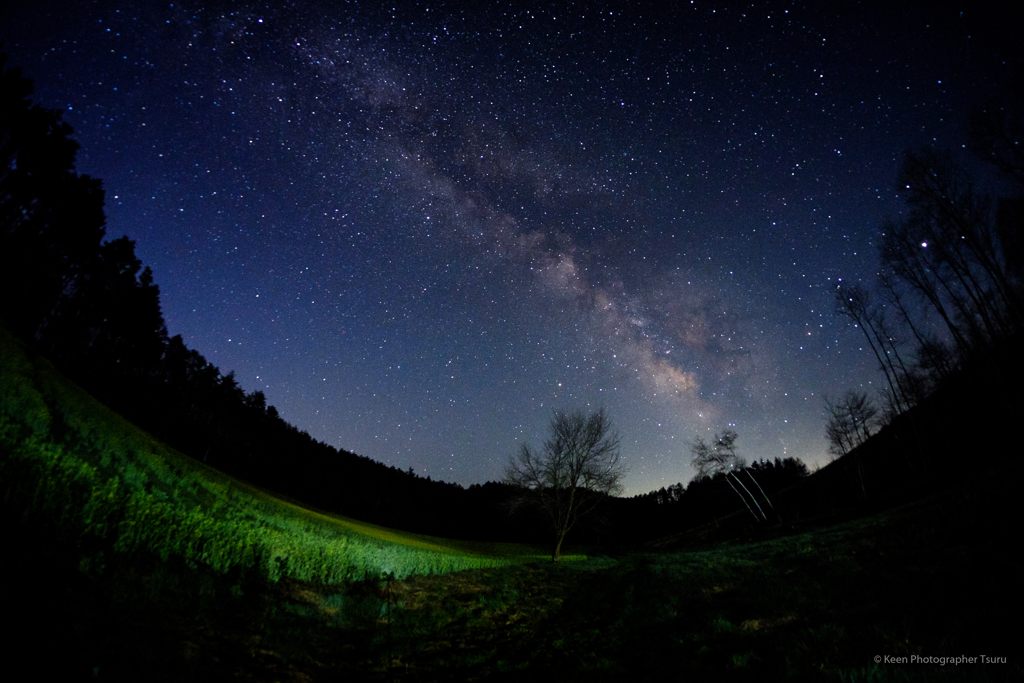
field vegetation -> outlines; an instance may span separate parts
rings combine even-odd
[[[330,585],[385,574],[400,578],[415,574],[443,573],[471,568],[492,567],[529,559],[536,550],[523,545],[456,542],[388,529],[306,509],[238,481],[170,449],[119,417],[61,376],[45,360],[31,360],[22,345],[5,332],[0,332],[0,450],[0,473],[6,505],[28,519],[59,527],[64,535],[75,538],[83,553],[83,566],[101,567],[109,554],[144,552],[166,559],[174,557],[188,564],[201,564],[220,572],[235,570],[253,571],[274,582],[284,577]]]
[[[1021,464],[1006,460],[991,471],[893,509],[845,522],[830,518],[764,527],[725,522],[719,528],[742,530],[699,542],[691,535],[552,565],[544,547],[453,541],[398,532],[302,508],[243,484],[169,449],[116,416],[4,333],[0,369],[0,471],[8,552],[3,564],[6,585],[30,598],[9,616],[24,628],[8,644],[14,657],[31,657],[66,676],[106,680],[248,679],[305,681],[346,676],[361,680],[518,680],[553,674],[562,680],[607,680],[693,677],[697,680],[1015,680],[1023,673],[1008,630],[1018,604],[1021,567],[1008,536],[1013,482],[1019,480]],[[992,664],[909,664],[910,658],[960,656],[997,658]]]

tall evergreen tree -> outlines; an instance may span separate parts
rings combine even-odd
[[[45,338],[50,323],[82,291],[84,274],[93,266],[104,233],[103,194],[99,181],[75,172],[75,158],[79,146],[71,137],[71,127],[61,120],[61,113],[31,104],[32,85],[18,69],[7,67],[7,56],[0,53],[0,293],[0,315],[15,332],[28,339]]]

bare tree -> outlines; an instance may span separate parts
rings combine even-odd
[[[756,497],[737,475],[736,471],[743,471],[746,467],[745,461],[736,454],[735,442],[738,437],[736,431],[725,429],[720,435],[716,434],[711,444],[698,437],[690,445],[693,465],[697,472],[697,480],[724,473],[726,481],[744,503],[751,514],[759,521],[768,519]],[[765,501],[771,506],[770,501],[750,471],[746,470],[748,476],[760,492]],[[758,511],[754,512],[751,501]],[[740,488],[747,494],[741,493]]]
[[[843,466],[862,499],[867,497],[863,458],[861,452],[850,453],[869,439],[873,432],[879,425],[879,412],[866,393],[850,390],[837,399],[825,395],[824,399],[828,418],[826,424],[826,436],[829,442],[829,451],[834,461],[845,456]]]
[[[896,311],[897,317],[912,334],[916,342],[915,361],[901,379],[901,384],[907,387],[915,403],[919,403],[930,394],[938,384],[953,373],[958,367],[958,360],[954,349],[939,337],[929,324],[931,320],[927,310],[913,310],[912,305],[899,283],[899,279],[891,273],[880,273],[878,279],[878,289],[886,304]]]
[[[884,309],[874,304],[868,290],[858,284],[840,284],[836,291],[836,309],[838,313],[847,317],[862,331],[884,374],[889,388],[886,398],[892,405],[894,415],[901,413],[912,405],[911,399],[900,379],[908,375],[906,367],[899,352],[898,343],[886,320]]]
[[[950,154],[927,149],[906,153],[899,181],[900,190],[906,197],[909,210],[904,220],[885,224],[881,248],[882,265],[918,296],[945,323],[962,357],[983,353],[994,344],[1009,338],[1024,325],[1024,297],[1015,274],[1015,245],[1019,243],[1019,222],[1008,233],[1002,226],[1000,209],[1009,205],[977,190],[963,165]],[[1014,176],[1014,158],[1020,151],[993,149],[990,156],[980,155]],[[991,141],[995,132],[976,134]]]
[[[837,399],[825,395],[824,400],[828,417],[826,425],[826,435],[829,442],[829,453],[836,459],[848,453],[868,439],[877,427],[878,411],[866,393],[860,393],[850,390]]]
[[[504,481],[520,490],[516,503],[531,505],[543,510],[551,522],[554,538],[552,561],[559,561],[564,538],[580,518],[589,513],[605,498],[622,492],[621,480],[626,471],[620,461],[618,434],[613,431],[610,419],[601,408],[588,416],[577,410],[570,413],[555,411],[550,426],[550,436],[539,450],[524,443],[506,466]]]

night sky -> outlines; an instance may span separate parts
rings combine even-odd
[[[51,2],[39,0],[2,9],[0,40],[10,62],[36,83],[34,101],[62,111],[81,145],[77,170],[104,180],[108,238],[128,234],[159,286],[167,327],[250,391],[262,390],[285,419],[322,441],[425,476],[467,485],[497,479],[518,442],[542,440],[553,409],[607,409],[622,438],[628,496],[692,478],[688,442],[728,427],[739,432],[738,451],[748,460],[795,456],[812,465],[827,462],[822,393],[874,389],[882,378],[859,333],[832,312],[837,280],[869,282],[878,268],[875,244],[883,221],[903,209],[894,185],[904,148],[962,146],[966,111],[996,93],[1018,62],[1010,18],[973,3],[862,3],[838,10],[826,2],[737,4],[551,3],[530,12],[523,3],[345,3]]]

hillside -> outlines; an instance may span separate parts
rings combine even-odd
[[[1021,560],[1007,548],[1021,462],[1012,458],[881,512],[838,523],[820,519],[802,528],[777,524],[746,538],[709,542],[691,538],[681,549],[637,551],[553,565],[545,553],[519,546],[460,543],[392,531],[297,507],[242,484],[165,447],[89,397],[6,334],[0,340],[0,481],[3,485],[2,519],[8,532],[2,564],[5,585],[15,597],[7,614],[20,629],[3,642],[9,662],[32,661],[36,671],[71,680],[399,680],[535,680],[542,675],[577,681],[670,678],[758,681],[768,679],[866,681],[1017,680],[1024,671],[1015,656],[1010,624],[1019,608]]]
[[[473,545],[395,531],[343,517],[316,512],[276,498],[172,450],[117,415],[63,377],[47,361],[32,357],[24,346],[0,328],[0,449],[0,472],[7,514],[50,531],[76,546],[84,564],[100,566],[111,553],[145,553],[190,564],[202,564],[221,572],[254,572],[272,581],[289,578],[332,584],[389,572],[400,578],[412,574],[454,571],[471,567],[498,566],[528,551],[516,546],[487,546],[498,555],[480,552]]]

